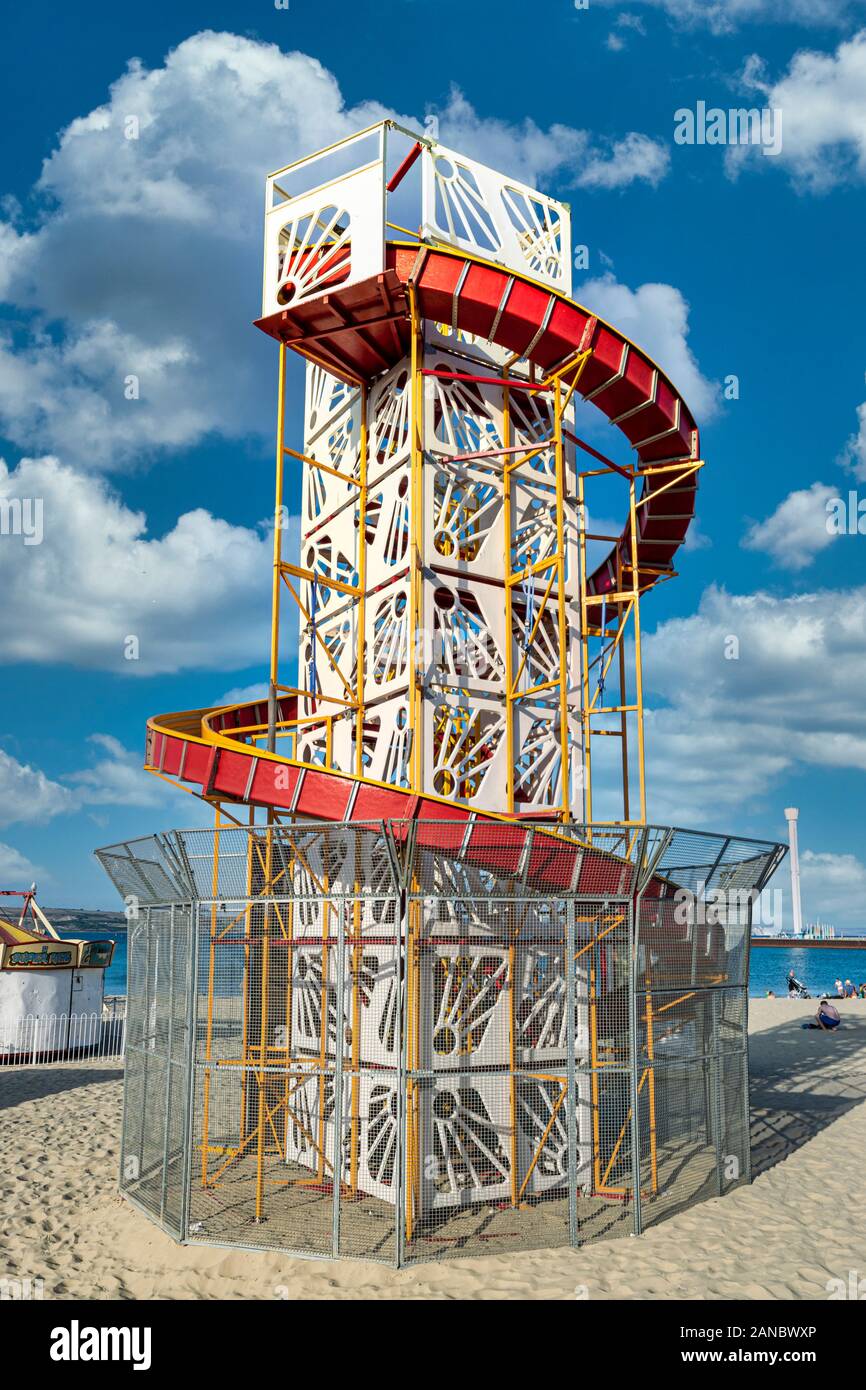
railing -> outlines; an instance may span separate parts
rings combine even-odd
[[[0,1016],[0,1065],[31,1066],[83,1060],[123,1061],[126,1029],[126,998],[107,1001],[101,1013]]]
[[[386,241],[395,239],[451,247],[491,261],[565,295],[572,295],[571,220],[569,206],[388,119],[271,174],[267,179],[262,314],[265,318],[383,273]]]

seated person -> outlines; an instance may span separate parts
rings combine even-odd
[[[814,1021],[801,1025],[808,1029],[820,1029],[826,1031],[832,1031],[840,1025],[841,1019],[838,1011],[834,1005],[830,1003],[828,999],[821,999]]]
[[[805,991],[805,986],[796,978],[793,969],[789,971],[787,979],[787,986],[789,994],[793,994]]]

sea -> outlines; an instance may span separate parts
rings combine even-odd
[[[793,969],[796,978],[803,983],[812,995],[835,994],[835,981],[849,979],[857,986],[866,979],[866,949],[800,948],[773,947],[757,948],[753,947],[750,954],[749,997],[765,997],[769,990],[780,996],[787,995],[787,979],[789,971]]]
[[[749,993],[752,998],[765,997],[770,989],[778,996],[786,996],[788,972],[793,969],[796,977],[803,982],[813,996],[835,993],[835,979],[851,979],[858,987],[866,978],[866,950],[844,950],[813,948],[772,948],[754,948],[751,952]],[[116,944],[112,963],[106,974],[105,995],[125,995],[127,988],[127,932],[117,932],[113,938]],[[81,939],[104,939],[110,932],[70,930],[59,935]]]

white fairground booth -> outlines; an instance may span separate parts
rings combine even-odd
[[[113,940],[62,940],[35,901],[35,887],[25,892],[2,890],[0,897],[24,899],[17,923],[0,917],[0,1059],[11,1060],[20,1054],[47,1051],[57,1054],[86,1047],[91,1023],[101,1022],[105,973],[114,953]]]

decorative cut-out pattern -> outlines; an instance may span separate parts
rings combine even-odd
[[[372,662],[369,674],[375,686],[384,687],[405,679],[407,673],[409,649],[408,643],[409,601],[406,586],[393,587],[377,604],[374,612],[372,634]]]
[[[408,458],[411,443],[410,432],[411,402],[410,376],[408,364],[403,362],[384,376],[371,392],[369,406],[371,476],[380,474],[381,469]]]
[[[478,560],[488,539],[501,521],[502,498],[501,469],[483,464],[449,465],[443,463],[433,469],[432,506],[432,544],[437,556],[449,561],[469,565]]]
[[[423,229],[428,238],[456,245],[570,295],[571,291],[571,243],[570,218],[566,206],[461,154],[439,145],[423,154]]]
[[[501,391],[477,383],[439,376],[431,376],[426,379],[426,412],[428,447],[434,451],[458,454],[500,448],[503,444]],[[452,358],[436,359],[431,369],[435,371],[452,371],[461,369],[459,361]]]
[[[479,599],[471,590],[442,584],[433,591],[433,679],[443,685],[481,687],[501,686],[505,672],[505,663],[495,632],[487,620]]]
[[[506,953],[471,953],[460,947],[450,951],[440,950],[428,976],[430,993],[429,1014],[424,1024],[423,1053],[437,1069],[448,1065],[463,1066],[469,1058],[475,1066],[488,1062],[499,1065],[507,1050],[508,1022],[507,1002],[508,998],[508,957]]]
[[[351,273],[351,219],[347,209],[329,205],[294,217],[282,226],[278,239],[276,276],[277,284],[276,301],[284,307],[297,304],[348,280]]]
[[[514,776],[516,805],[562,805],[562,752],[559,736],[559,713],[556,700],[535,699],[525,710],[518,723],[519,734],[517,744]],[[569,729],[569,754],[574,775],[579,769],[579,747],[575,730]]]
[[[408,471],[396,469],[379,485],[371,490],[368,498],[365,522],[368,582],[374,585],[393,577],[395,572],[407,564],[410,533],[410,492]]]
[[[545,278],[555,281],[561,278],[563,266],[563,220],[557,208],[549,200],[533,196],[528,192],[507,184],[500,193],[504,209],[516,232],[516,242],[525,260],[527,268],[535,278]]]
[[[344,618],[360,599],[316,585],[316,629],[322,640],[313,651],[310,623],[302,623],[302,673],[317,698],[301,700],[303,714],[323,717],[298,739],[305,761],[361,770],[366,778],[407,789],[419,767],[425,789],[493,811],[505,807],[509,779],[519,808],[562,804],[557,682],[560,674],[559,581],[555,576],[544,613],[543,598],[554,570],[541,570],[511,585],[511,631],[507,634],[504,582],[557,555],[556,468],[550,401],[538,393],[514,389],[509,393],[509,429],[506,433],[504,385],[465,377],[499,375],[500,364],[490,357],[474,366],[467,355],[484,344],[453,339],[454,351],[427,343],[418,442],[423,454],[419,496],[412,486],[411,365],[406,358],[372,384],[367,397],[367,479],[364,493],[348,480],[361,478],[359,393],[319,368],[309,367],[305,451],[334,468],[334,474],[306,466],[303,565],[355,588],[365,581],[364,633]],[[355,713],[341,714],[339,702],[352,697],[328,662],[329,652],[352,692],[356,685],[363,641],[363,727],[359,735]],[[565,505],[565,589],[572,600],[577,566],[574,508]],[[413,662],[422,693],[418,731],[413,737],[410,700]],[[515,196],[509,227],[542,214]],[[568,623],[569,700],[577,688],[572,623]],[[514,766],[506,767],[506,714],[512,719]],[[573,493],[573,448],[566,450],[566,493]],[[551,694],[521,704],[524,694],[543,685]],[[418,585],[419,631],[414,633],[413,583]],[[579,771],[579,736],[571,731],[575,770]],[[506,537],[505,484],[510,494],[510,534]],[[512,693],[505,691],[509,641],[512,676]],[[547,446],[528,460],[515,455],[540,444]],[[312,602],[312,585],[304,584],[304,601]]]
[[[501,243],[494,220],[474,173],[467,163],[444,155],[433,156],[433,166],[435,185],[435,219],[438,226],[452,241],[472,246],[489,253],[499,250]]]
[[[359,452],[360,420],[359,411],[360,393],[357,387],[353,387],[315,364],[310,364],[307,376],[305,434],[305,453],[340,471],[357,477]]]
[[[504,736],[504,721],[500,712],[482,707],[476,702],[466,705],[441,702],[435,706],[433,714],[433,788],[437,794],[471,803],[480,793],[493,758]]]

